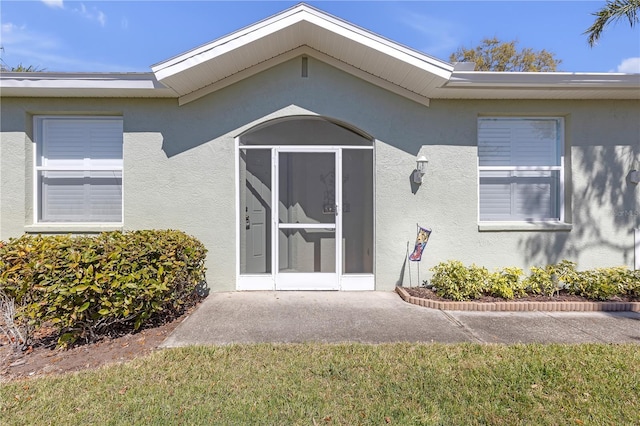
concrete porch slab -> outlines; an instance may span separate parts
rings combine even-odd
[[[193,345],[224,345],[238,343],[291,343],[314,342],[334,343],[347,342],[376,343],[403,342],[438,342],[447,343],[470,342],[497,343],[618,343],[629,342],[640,343],[640,312],[478,312],[434,310],[406,303],[394,292],[293,292],[236,292],[212,293],[200,305],[163,343],[162,347],[175,347]]]

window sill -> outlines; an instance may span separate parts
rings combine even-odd
[[[30,234],[43,233],[66,234],[70,233],[74,234],[97,233],[112,231],[123,231],[123,224],[83,224],[43,223],[40,224],[28,225],[24,227],[25,233]]]
[[[501,222],[498,221],[494,222],[478,222],[478,230],[482,232],[492,231],[497,232],[520,231],[571,231],[572,227],[572,223],[556,222]]]

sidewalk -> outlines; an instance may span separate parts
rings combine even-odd
[[[187,318],[163,343],[162,347],[173,347],[204,344],[221,345],[239,343],[281,342],[286,343],[317,342],[351,342],[374,343],[401,342],[435,342],[452,343],[465,342],[488,343],[628,343],[640,343],[640,312],[472,312],[435,310],[406,303],[395,292],[225,292],[210,294],[192,315]]]

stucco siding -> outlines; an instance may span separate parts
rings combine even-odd
[[[0,148],[0,239],[5,239],[22,234],[25,220],[25,203],[26,191],[25,168],[25,150],[26,141],[24,132],[3,132]]]
[[[636,101],[466,101],[454,102],[433,100],[429,110],[450,109],[461,109],[460,114],[452,110],[452,116],[460,118],[441,127],[455,129],[467,142],[452,138],[448,146],[432,145],[428,140],[422,152],[431,159],[425,182],[416,195],[422,191],[431,192],[421,204],[426,209],[420,222],[434,229],[422,266],[422,271],[443,260],[457,259],[491,267],[514,265],[526,268],[532,265],[542,265],[564,259],[576,261],[580,268],[620,265],[633,266],[633,230],[640,222],[639,187],[627,181],[627,173],[640,165],[640,127],[636,118],[640,113],[640,104]],[[475,146],[469,151],[466,146],[453,147],[457,142],[463,145],[476,143],[476,117],[485,116],[557,116],[565,118],[566,172],[565,221],[572,224],[572,231],[507,231],[477,232],[477,173],[475,169],[477,151]]]
[[[180,229],[199,238],[208,247],[208,282],[214,292],[236,289],[236,213],[235,138],[247,130],[270,119],[292,115],[311,114],[335,118],[374,136],[375,272],[377,290],[389,290],[399,283],[409,284],[409,266],[413,285],[417,284],[417,264],[405,265],[407,243],[413,244],[417,223],[434,229],[420,266],[421,278],[428,278],[428,269],[440,261],[456,259],[489,267],[510,266],[523,267],[566,259],[577,261],[580,268],[619,265],[633,266],[633,228],[640,227],[639,187],[625,180],[629,170],[640,169],[640,101],[431,100],[429,108],[389,92],[309,57],[308,78],[301,77],[299,57],[179,107],[177,99],[91,99],[3,98],[0,147],[0,239],[19,236],[33,224],[32,117],[38,114],[122,114],[124,125],[124,229],[163,228]],[[491,116],[543,116],[564,117],[566,154],[566,222],[573,224],[570,231],[479,231],[478,222],[477,118]],[[430,160],[422,186],[410,181],[418,154],[423,154]]]

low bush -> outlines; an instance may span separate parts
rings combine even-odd
[[[435,288],[436,294],[449,299],[460,301],[478,298],[485,293],[488,287],[489,272],[486,268],[478,267],[474,265],[467,267],[459,261],[452,260],[450,261],[441,263],[432,268],[434,272],[432,279],[432,284]]]
[[[535,295],[551,296],[560,290],[557,282],[553,276],[553,272],[550,267],[542,268],[534,266],[530,268],[530,274],[524,281],[528,292]]]
[[[634,271],[629,271],[629,279],[626,286],[626,294],[630,297],[634,299],[640,300],[640,270],[636,270]]]
[[[515,267],[507,267],[492,273],[489,278],[489,295],[506,299],[513,299],[516,297],[522,297],[526,295],[525,282],[521,279],[524,273],[522,269]]]
[[[555,274],[556,280],[560,282],[562,287],[564,288],[568,287],[574,283],[578,278],[578,272],[576,269],[577,263],[566,260],[562,260],[560,263],[548,266],[553,272]]]
[[[529,293],[536,295],[552,296],[561,290],[567,288],[573,284],[579,276],[576,270],[576,263],[562,259],[561,263],[548,265],[543,268],[534,266],[530,268],[530,275],[525,280],[525,285]]]
[[[519,268],[511,267],[500,269],[490,273],[486,268],[475,266],[465,266],[462,262],[451,260],[439,264],[430,269],[434,272],[431,285],[438,296],[457,301],[476,299],[482,296],[492,296],[510,300],[530,294],[537,295],[552,296],[562,290],[593,300],[608,300],[617,296],[627,296],[633,299],[640,299],[640,271],[632,271],[624,267],[600,268],[577,272],[575,263],[566,260],[544,267],[531,267],[529,276],[523,279],[524,272]]]
[[[591,270],[577,272],[575,279],[568,287],[570,293],[579,295],[594,300],[607,300],[614,296],[624,295],[627,291],[627,287],[632,287],[633,276],[628,269],[621,267],[614,267],[612,268],[599,268]]]
[[[22,306],[20,314],[37,327],[46,322],[53,324],[60,332],[59,345],[66,345],[81,337],[90,340],[110,331],[115,327],[137,329],[151,319],[160,316],[174,317],[196,301],[195,287],[204,280],[206,249],[198,240],[179,231],[169,230],[147,230],[128,232],[108,232],[93,236],[23,236],[0,246],[0,289]]]

